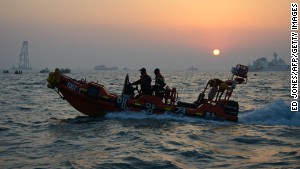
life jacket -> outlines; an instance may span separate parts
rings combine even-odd
[[[164,79],[164,78],[160,73],[156,75],[155,80],[155,85],[157,86],[164,87],[166,85]]]

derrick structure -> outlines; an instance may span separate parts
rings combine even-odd
[[[21,48],[20,56],[19,65],[19,69],[24,69],[22,70],[26,69],[24,70],[32,69],[29,63],[28,48],[28,41],[23,41],[22,50]]]

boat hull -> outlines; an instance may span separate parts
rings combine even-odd
[[[63,96],[64,99],[70,103],[70,105],[80,112],[86,115],[91,116],[104,116],[107,111],[116,111],[116,109],[109,108],[113,106],[112,105],[106,104],[101,103],[82,95],[71,90],[68,87],[61,85],[59,86],[58,87],[59,91]]]
[[[199,117],[209,119],[219,119],[231,121],[238,121],[238,111],[226,111],[226,107],[224,105],[220,104],[205,102],[194,107],[186,106],[181,104],[173,103],[169,103],[165,102],[162,98],[155,96],[142,95],[141,97],[136,98],[130,97],[126,97],[121,95],[117,95],[109,92],[102,85],[92,82],[87,83],[82,80],[80,81],[74,80],[63,74],[60,74],[60,78],[59,82],[55,87],[64,99],[68,101],[70,105],[80,112],[86,115],[91,116],[104,116],[106,113],[111,112],[132,111],[135,112],[147,112],[147,114],[173,114],[183,116],[188,116]]]

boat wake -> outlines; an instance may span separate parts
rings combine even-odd
[[[236,124],[236,122],[226,121],[219,121],[201,118],[198,118],[180,115],[169,113],[171,114],[148,114],[144,111],[140,112],[132,112],[129,111],[125,112],[111,112],[106,114],[105,117],[105,118],[110,119],[117,119],[126,120],[130,119],[139,120],[144,120],[148,119],[155,120],[159,120],[164,121],[164,120],[168,121],[183,122],[194,123],[201,124],[205,124],[224,125],[229,125]]]
[[[252,124],[273,125],[279,125],[296,126],[300,126],[300,112],[292,112],[289,103],[284,101],[285,100],[276,100],[275,102],[268,104],[265,106],[257,109],[253,111],[249,112],[240,113],[239,116],[239,122],[245,124]]]
[[[145,111],[141,112],[134,112],[129,111],[125,112],[113,112],[107,113],[105,117],[111,119],[139,119],[137,120],[144,119],[149,119],[166,120],[171,120],[189,122],[195,122],[199,121],[199,119],[185,116],[179,116],[168,114],[157,115],[155,114],[147,114]]]
[[[289,103],[282,100],[276,100],[276,101],[265,106],[249,112],[243,112],[239,114],[239,124],[244,124],[265,125],[277,125],[296,126],[300,126],[300,112],[291,112]],[[166,120],[171,120],[181,122],[185,122],[207,124],[214,124],[231,125],[237,123],[225,121],[217,121],[191,117],[174,115],[175,114],[164,114],[160,115],[150,114],[150,115],[145,112],[133,112],[127,111],[129,112],[111,112],[106,114],[105,118],[112,119],[135,119],[139,120],[143,119]]]
[[[173,114],[163,114],[159,115],[153,114],[148,114],[145,112],[132,112],[128,111],[126,112],[111,112],[106,114],[105,118],[112,119],[119,119],[123,120],[128,119],[135,119],[140,120],[144,119],[161,120],[169,120],[179,122],[200,123],[203,124],[235,124],[235,122],[223,121],[207,120],[207,119],[184,116],[181,116]]]

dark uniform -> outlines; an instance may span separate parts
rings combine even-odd
[[[163,97],[164,95],[165,90],[164,88],[166,84],[165,83],[164,77],[161,74],[159,69],[157,67],[154,71],[155,75],[155,85],[153,87],[156,96]]]
[[[150,76],[148,74],[147,76],[146,70],[147,69],[144,68],[140,69],[141,73],[141,78],[138,80],[132,83],[132,85],[135,85],[140,84],[141,86],[141,94],[144,95],[152,95],[151,82],[152,80]]]

